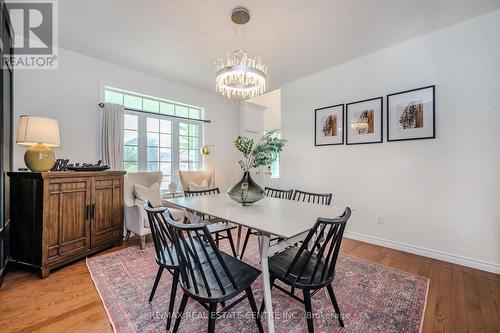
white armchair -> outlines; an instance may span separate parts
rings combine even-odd
[[[124,181],[125,225],[127,233],[126,238],[127,240],[132,232],[133,233],[139,236],[141,241],[141,249],[143,249],[145,245],[146,235],[150,234],[151,232],[147,215],[143,207],[144,203],[143,201],[135,196],[134,189],[134,185],[137,184],[144,186],[149,187],[156,183],[160,184],[162,180],[162,172],[156,172],[127,173],[124,177]],[[185,211],[176,208],[165,200],[162,200],[163,205],[169,208],[169,211],[174,219],[182,223],[186,215]]]
[[[194,190],[189,188],[189,183],[192,182],[197,184],[201,184],[204,182],[206,182],[208,188],[214,188],[215,186],[213,181],[212,172],[208,171],[179,171],[179,176],[181,185],[184,191]]]

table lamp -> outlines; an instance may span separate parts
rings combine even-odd
[[[32,172],[45,172],[50,170],[53,166],[55,162],[55,157],[51,147],[58,147],[60,144],[59,121],[49,118],[34,116],[24,115],[20,117],[16,144],[30,147],[25,151],[24,160],[26,165]]]

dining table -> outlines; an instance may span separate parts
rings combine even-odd
[[[267,321],[267,331],[271,333],[275,331],[268,258],[305,238],[308,231],[312,228],[318,217],[333,218],[343,215],[345,207],[333,205],[322,205],[277,198],[267,197],[248,206],[243,205],[230,199],[226,193],[219,194],[167,199],[171,204],[184,209],[191,214],[191,219],[199,220],[200,216],[206,215],[238,225],[237,253],[239,253],[239,245],[241,238],[241,230],[243,226],[257,231],[258,237],[260,267],[262,274],[263,295],[265,306],[265,317]],[[271,236],[285,239],[271,246],[270,242]]]

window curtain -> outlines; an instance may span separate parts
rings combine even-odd
[[[102,130],[101,147],[103,164],[109,166],[111,170],[123,170],[124,149],[123,145],[124,137],[124,109],[121,105],[106,103],[103,109],[102,120]]]

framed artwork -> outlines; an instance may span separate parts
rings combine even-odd
[[[426,87],[415,89],[387,95],[387,141],[394,141],[424,139],[435,138],[435,85]]]
[[[384,140],[382,134],[383,128],[382,124],[383,120],[383,97],[374,98],[346,104],[346,144],[349,145],[357,144],[380,143]]]
[[[315,146],[335,145],[344,144],[343,134],[344,113],[344,104],[336,105],[315,109]]]

